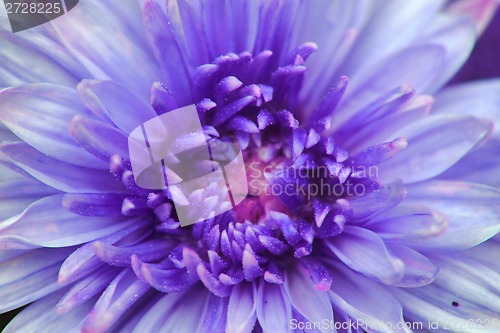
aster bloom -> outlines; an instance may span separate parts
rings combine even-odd
[[[497,332],[500,326],[500,265],[493,254],[500,253],[500,179],[498,174],[500,137],[493,124],[498,119],[500,81],[494,80],[443,88],[468,57],[476,39],[496,9],[496,1],[481,0],[443,1],[166,1],[87,1],[49,24],[16,34],[1,32],[0,102],[2,182],[0,186],[0,309],[4,312],[29,304],[9,325],[4,332],[303,332],[407,332],[425,330],[436,332]],[[194,103],[207,139],[238,143],[247,169],[249,196],[232,210],[187,227],[180,227],[170,190],[147,190],[137,185],[130,162],[127,135],[150,119]],[[214,205],[210,187],[195,194],[207,205]]]

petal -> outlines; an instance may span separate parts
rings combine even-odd
[[[22,212],[29,205],[35,201],[45,196],[58,193],[57,191],[39,182],[26,178],[20,178],[4,182],[0,182],[0,220],[6,219]]]
[[[476,40],[476,33],[474,24],[471,20],[460,15],[455,16],[443,14],[439,14],[432,22],[422,33],[421,40],[416,43],[422,43],[426,45],[438,45],[445,50],[445,55],[441,66],[438,71],[438,74],[425,91],[431,93],[436,91],[455,75],[467,59],[468,59]]]
[[[500,140],[498,135],[493,139],[489,140],[489,141],[473,150],[452,167],[439,176],[440,179],[451,180],[458,180],[468,182],[479,183],[496,187],[500,190],[500,174],[498,171],[498,167],[500,164]]]
[[[125,159],[129,160],[127,137],[120,131],[116,128],[104,122],[94,120],[89,117],[77,115],[70,121],[70,132],[72,136],[78,143],[81,147],[102,160],[108,162],[112,156],[116,154]]]
[[[411,246],[418,249],[431,249],[452,250],[469,248],[479,244],[493,236],[500,231],[500,192],[490,187],[478,184],[446,181],[430,181],[413,185],[408,188],[408,203],[414,203],[427,206],[437,211],[449,220],[449,226],[444,232],[432,238],[412,243]]]
[[[77,193],[90,193],[99,192],[110,193],[123,191],[123,186],[106,171],[102,170],[91,169],[62,162],[44,155],[33,148],[24,143],[7,143],[0,145],[0,160],[5,160],[12,165],[8,166],[12,168],[16,167],[29,174],[43,183],[61,191]]]
[[[253,284],[245,283],[241,283],[234,286],[234,287],[229,298],[227,317],[226,332],[234,332],[249,333],[253,330],[256,320],[256,303],[254,298],[256,293],[255,287]]]
[[[85,318],[82,323],[82,331],[95,333],[104,332],[114,324],[126,310],[132,306],[150,288],[148,284],[138,280],[136,276],[131,269],[125,269],[111,282],[96,303],[93,309]]]
[[[388,326],[391,325],[395,330],[390,332],[412,332],[408,329],[403,329],[398,326],[406,327],[406,325],[397,325],[403,322],[403,311],[401,306],[397,299],[392,296],[386,289],[379,284],[365,277],[350,270],[337,262],[331,261],[330,264],[333,271],[332,273],[335,277],[335,282],[332,286],[329,296],[334,306],[355,320],[364,323],[364,328],[374,332],[388,332]]]
[[[67,332],[76,333],[80,322],[88,313],[94,304],[94,300],[90,300],[63,315],[56,312],[56,305],[63,294],[62,292],[56,292],[37,301],[30,305],[14,318],[8,325],[3,332],[6,333],[18,333],[41,332]]]
[[[8,225],[0,230],[0,238],[3,248],[14,247],[20,249],[26,248],[27,249],[41,246],[46,247],[61,247],[81,244],[110,234],[131,225],[133,221],[125,221],[123,217],[115,218],[107,217],[103,218],[93,217],[83,217],[70,212],[63,208],[61,204],[62,195],[54,195],[46,197],[35,202],[31,205],[21,214],[12,218]]]
[[[434,256],[433,258],[440,266],[440,273],[434,283],[420,288],[405,288],[391,289],[392,293],[398,298],[405,309],[405,313],[408,318],[425,323],[434,322],[438,332],[449,332],[450,330],[464,332],[473,332],[478,331],[488,333],[498,332],[499,324],[498,320],[500,313],[500,290],[498,285],[499,275],[485,266],[459,255]]]
[[[264,332],[290,332],[290,323],[292,316],[291,306],[288,297],[285,293],[282,286],[268,283],[263,280],[261,280],[258,287],[256,300],[257,308],[256,307],[258,321]]]
[[[466,115],[472,115],[476,117],[489,120],[496,124],[500,124],[500,113],[497,111],[500,104],[500,79],[488,79],[452,86],[444,89],[436,95],[436,102],[433,108],[433,112],[438,113],[456,113]],[[500,128],[495,125],[493,136],[500,136]]]
[[[326,242],[327,245],[338,258],[351,268],[369,277],[386,284],[393,284],[400,281],[404,275],[404,262],[391,254],[381,238],[371,231],[364,228],[352,226],[346,226],[342,234]]]
[[[385,61],[369,71],[372,73],[363,73],[363,79],[358,79],[359,83],[355,86],[356,78],[350,76],[351,89],[347,92],[345,97],[339,108],[333,115],[332,123],[339,126],[346,123],[347,119],[353,114],[352,110],[358,110],[393,88],[403,84],[407,84],[414,88],[417,93],[421,93],[425,91],[436,77],[443,63],[445,55],[445,50],[441,46],[433,44],[426,45],[416,45],[400,51],[384,60]],[[423,63],[427,65],[424,66],[418,66]]]
[[[296,311],[309,322],[314,323],[322,322],[324,320],[328,321],[333,320],[333,310],[330,301],[326,292],[317,290],[309,277],[304,275],[303,273],[292,267],[287,271],[284,285],[285,291],[295,312]],[[322,332],[334,332],[330,326],[320,331]]]
[[[37,249],[0,264],[1,271],[0,280],[0,296],[2,300],[2,304],[0,307],[0,312],[6,312],[30,303],[55,291],[63,287],[57,283],[57,274],[61,262],[72,249]]]
[[[366,222],[363,226],[375,232],[381,237],[389,241],[411,244],[414,242],[424,242],[428,239],[437,236],[446,230],[449,224],[448,219],[436,211],[424,206],[415,206],[402,204]]]
[[[393,158],[381,164],[379,170],[380,179],[384,182],[399,178],[406,183],[411,183],[424,180],[436,176],[448,169],[462,158],[473,148],[488,137],[492,129],[492,123],[475,118],[458,115],[443,114],[430,116],[401,130],[399,133],[395,133],[395,137],[406,136],[408,143],[408,147]]]
[[[118,81],[144,96],[148,96],[151,83],[158,80],[157,74],[158,70],[156,64],[150,55],[151,51],[145,39],[145,34],[140,17],[140,10],[136,0],[124,0],[122,6],[96,1],[86,1],[82,2],[67,14],[49,23],[52,30],[69,53],[77,59],[80,63],[92,75],[86,76],[104,80],[109,79]]]
[[[68,128],[70,119],[77,114],[83,113],[83,107],[75,91],[66,87],[48,84],[35,84],[33,85],[24,85],[6,89],[0,92],[0,109],[1,107],[0,119],[11,131],[24,141],[44,154],[64,162],[94,168],[107,169],[107,165],[90,154],[77,145],[70,135]]]
[[[353,212],[352,219],[356,224],[363,221],[367,221],[388,210],[396,206],[403,200],[406,195],[406,190],[400,182],[396,182],[385,186],[363,197],[356,198],[356,199],[349,202]]]
[[[109,119],[120,129],[128,135],[138,126],[147,121],[157,116],[152,107],[147,103],[147,99],[139,95],[135,92],[118,83],[112,81],[92,80],[83,80],[77,87],[79,93],[86,107],[98,115],[103,115]]]
[[[65,68],[63,58],[66,56],[52,57],[53,53],[42,46],[48,46],[61,55],[61,47],[52,41],[33,32],[25,34],[13,34],[9,31],[0,31],[0,43],[2,46],[2,52],[0,55],[0,62],[3,66],[0,70],[0,87],[4,87],[13,86],[25,83],[48,82],[60,84],[68,86],[74,86],[79,80],[77,75],[71,71]],[[34,38],[30,36],[38,35]]]
[[[438,267],[425,256],[418,252],[410,248],[403,245],[388,243],[387,246],[390,252],[399,259],[402,260],[405,266],[405,273],[403,279],[395,284],[395,286],[404,287],[420,287],[432,283],[435,279],[439,271]]]
[[[186,65],[179,45],[171,28],[171,23],[167,18],[165,14],[156,0],[148,0],[144,2],[143,13],[143,19],[149,41],[160,64],[162,69],[162,80],[182,106],[191,103],[191,83],[189,79],[190,73]],[[165,57],[166,53],[170,56]]]

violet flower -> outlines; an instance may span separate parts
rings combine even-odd
[[[29,304],[3,332],[320,332],[498,332],[500,311],[500,265],[494,254],[500,252],[500,179],[498,174],[500,133],[492,124],[499,119],[498,79],[443,88],[465,62],[478,35],[496,8],[496,1],[468,0],[456,1],[224,1],[174,0],[163,3],[147,0],[139,7],[135,0],[109,1],[88,0],[49,24],[16,34],[1,32],[0,107],[2,176],[0,187],[0,309],[4,312]],[[127,136],[136,127],[155,116],[195,103],[207,137],[237,142],[243,152],[250,184],[250,196],[232,211],[188,227],[179,227],[169,191],[148,191],[136,185],[129,162]],[[297,191],[278,191],[298,185]]]

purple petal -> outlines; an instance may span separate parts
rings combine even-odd
[[[0,159],[6,160],[30,175],[44,183],[52,187],[65,192],[82,193],[105,192],[123,192],[123,186],[119,182],[112,178],[108,171],[92,169],[69,164],[56,160],[44,155],[33,148],[24,143],[5,143],[0,146]]]
[[[449,226],[444,232],[435,237],[427,239],[417,243],[413,243],[412,247],[419,249],[466,249],[479,244],[497,234],[500,230],[500,191],[484,185],[469,183],[445,181],[430,181],[413,185],[408,188],[408,202],[427,206],[437,211],[449,220]]]
[[[263,280],[261,280],[258,287],[255,301],[257,305],[256,309],[258,321],[264,332],[290,332],[290,324],[292,314],[290,302],[282,286],[268,283]]]
[[[500,313],[500,290],[498,284],[500,275],[487,267],[459,255],[433,257],[440,267],[440,273],[434,283],[420,288],[397,288],[391,289],[392,294],[397,297],[405,309],[405,315],[415,321],[428,322],[435,322],[440,327],[446,327],[448,322],[461,326],[471,322],[478,323],[474,329],[486,332],[497,332],[499,327],[498,320]],[[444,332],[450,330],[440,330]]]
[[[2,300],[2,304],[0,307],[0,312],[6,312],[32,302],[53,292],[63,287],[57,283],[57,274],[61,262],[72,249],[37,249],[0,264],[0,296]]]
[[[31,204],[35,201],[45,196],[56,194],[57,191],[41,183],[25,178],[21,178],[4,182],[0,182],[0,220],[6,219],[22,212]]]
[[[63,16],[58,20],[49,22],[51,29],[63,45],[66,53],[70,53],[90,74],[85,76],[100,79],[108,79],[115,80],[125,85],[132,90],[146,96],[149,92],[152,82],[157,80],[158,67],[151,56],[151,52],[146,40],[140,16],[140,10],[136,0],[124,0],[123,6],[117,7],[110,3],[98,2],[88,2],[80,3],[78,7],[69,17]],[[109,32],[118,31],[119,35]],[[106,19],[101,18],[105,15]]]
[[[408,141],[408,147],[392,159],[381,164],[379,175],[383,182],[398,178],[407,183],[411,183],[424,180],[436,176],[448,169],[462,158],[473,148],[488,137],[492,130],[492,124],[486,121],[459,115],[442,114],[427,117],[394,135],[404,135]]]
[[[406,287],[420,287],[432,283],[436,277],[439,271],[438,267],[426,257],[418,252],[410,248],[403,245],[389,243],[387,246],[390,252],[399,259],[402,260],[405,266],[405,271],[403,279],[395,284],[395,286]]]
[[[346,226],[343,232],[340,236],[334,238],[326,243],[335,255],[348,266],[354,270],[381,282],[387,284],[393,284],[401,281],[404,275],[404,263],[399,259],[390,253],[382,239],[374,233],[364,228],[352,226]]]
[[[385,332],[390,330],[388,328],[390,324],[395,332],[412,332],[408,329],[403,329],[398,327],[401,322],[405,328],[403,317],[403,312],[400,303],[381,285],[369,279],[350,270],[338,262],[331,261],[331,266],[333,270],[332,274],[335,276],[335,282],[332,286],[329,296],[334,306],[355,320],[365,323],[365,329],[370,329],[376,332]]]
[[[383,187],[363,197],[357,198],[354,200],[349,201],[353,214],[352,219],[356,221],[366,221],[396,206],[403,200],[406,195],[406,190],[399,181]]]
[[[140,95],[113,81],[89,80],[83,80],[77,87],[79,93],[86,106],[96,114],[99,115],[103,114],[108,118],[120,129],[127,134],[131,133],[136,127],[153,118],[157,115],[149,104]]]
[[[51,55],[49,49],[55,49],[61,53],[60,47],[55,47],[54,43],[50,41],[49,45],[42,45],[44,39],[39,35],[35,37],[28,35],[19,36],[18,34],[7,33],[3,32],[0,38],[0,42],[2,46],[2,53],[1,57],[2,69],[0,69],[0,87],[6,87],[13,86],[25,83],[48,82],[70,86],[74,86],[78,81],[78,77],[64,66],[63,56],[59,55],[60,59],[54,59]],[[48,49],[42,46],[49,46]],[[49,40],[45,37],[45,41]]]
[[[436,96],[436,102],[432,112],[441,113],[456,113],[466,115],[473,115],[480,118],[490,120],[496,124],[500,124],[500,116],[497,105],[500,105],[500,80],[496,79],[485,80],[457,85],[442,90]],[[494,137],[500,135],[500,128],[496,125],[493,133]]]
[[[438,236],[448,228],[449,223],[448,219],[436,211],[424,206],[418,206],[400,205],[370,220],[363,226],[375,232],[381,237],[386,240],[404,243],[408,244],[424,242],[430,238]]]
[[[107,165],[90,154],[77,145],[71,137],[68,128],[69,122],[73,116],[84,113],[76,91],[66,87],[48,84],[38,84],[34,85],[23,85],[3,90],[0,94],[0,107],[3,111],[0,115],[0,120],[21,139],[44,154],[64,162],[92,168],[107,169]]]
[[[62,195],[53,195],[39,200],[31,205],[21,214],[13,218],[12,223],[5,228],[0,230],[0,238],[4,248],[14,247],[19,248],[32,248],[40,246],[49,247],[61,247],[81,244],[110,234],[131,225],[134,221],[126,221],[122,218],[115,218],[83,217],[70,212],[63,208],[61,204]]]
[[[328,294],[324,291],[317,290],[310,278],[298,270],[293,268],[291,268],[287,271],[284,286],[286,293],[294,310],[296,311],[307,320],[311,322],[320,322],[323,320],[333,320],[333,311],[332,306],[328,298]],[[320,331],[323,332],[333,332],[333,329],[326,328]]]
[[[49,332],[73,332],[77,330],[80,322],[88,313],[94,304],[93,300],[88,301],[66,313],[64,315],[57,313],[56,308],[57,303],[63,295],[63,292],[56,292],[37,301],[30,305],[14,318],[8,325],[3,332],[6,333],[33,332],[43,330]]]
[[[241,283],[234,286],[229,299],[227,314],[226,332],[234,332],[249,333],[253,330],[256,320],[256,304],[255,299],[257,291],[253,284]]]
[[[89,332],[104,332],[112,326],[128,308],[130,308],[150,287],[146,282],[139,281],[131,269],[124,270],[113,280],[102,294],[92,310],[85,318],[82,323],[82,331]]]
[[[106,193],[108,194],[80,194],[66,193],[62,199],[62,206],[71,212],[79,215],[88,216],[122,216],[121,210],[122,202],[125,196],[124,194]]]
[[[189,103],[191,96],[191,83],[189,79],[190,73],[185,61],[179,45],[170,26],[170,22],[161,8],[155,0],[148,0],[144,2],[143,13],[143,19],[149,41],[160,64],[162,69],[162,80],[168,89],[172,92],[179,104],[184,105]],[[165,57],[167,53],[169,57]]]
[[[128,146],[128,142],[126,136],[116,128],[103,122],[94,120],[88,117],[76,115],[70,122],[70,131],[71,135],[78,143],[81,147],[102,160],[108,163],[112,155],[118,154],[121,158],[129,159]]]
[[[119,272],[119,269],[107,267],[105,267],[100,270],[81,280],[74,284],[68,292],[61,298],[56,307],[56,312],[60,315],[67,313],[75,308],[91,299],[96,295],[102,292],[116,276]]]

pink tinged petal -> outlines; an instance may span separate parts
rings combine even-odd
[[[420,95],[412,98],[399,110],[395,113],[369,123],[346,137],[342,143],[344,147],[348,148],[352,156],[366,148],[395,138],[394,134],[402,128],[423,118],[428,115],[435,100],[430,96]]]
[[[417,244],[425,242],[429,239],[438,236],[448,228],[449,220],[444,216],[438,212],[425,206],[400,205],[368,221],[363,226],[375,232],[381,237],[386,240],[406,244]]]
[[[85,318],[82,323],[82,332],[87,333],[97,333],[107,331],[121,316],[128,309],[142,296],[148,291],[150,287],[147,283],[138,280],[136,276],[131,269],[125,269],[112,281],[103,293],[89,314]]]
[[[7,248],[14,247],[19,249],[23,248],[50,247],[62,247],[80,244],[111,234],[119,230],[131,225],[133,221],[127,221],[122,218],[113,218],[83,217],[70,212],[63,208],[61,204],[62,195],[53,195],[39,200],[32,204],[21,214],[13,218],[11,223],[0,230],[0,239],[3,248]]]
[[[84,113],[81,103],[76,93],[73,89],[62,86],[47,84],[30,84],[6,89],[0,92],[0,109],[1,107],[0,119],[14,134],[33,147],[43,153],[58,160],[72,164],[94,168],[107,169],[107,164],[100,161],[80,147],[70,136],[68,128],[69,122],[74,115]]]
[[[488,333],[497,333],[500,327],[498,320],[500,313],[500,291],[498,283],[500,275],[483,265],[459,255],[433,257],[440,267],[440,273],[434,283],[420,288],[397,288],[391,289],[392,294],[397,297],[405,309],[405,315],[415,321],[430,322],[437,322],[440,328],[446,328],[451,322],[458,327],[468,328],[467,323],[475,322],[475,326],[462,332],[473,332],[478,331]],[[439,332],[449,332],[449,330],[443,329]]]
[[[480,36],[490,21],[493,17],[499,4],[497,0],[461,0],[450,3],[446,10],[449,14],[464,15],[469,16],[475,24],[476,30],[477,35]]]
[[[284,287],[286,293],[294,310],[298,312],[306,321],[310,321],[311,323],[320,322],[323,320],[333,320],[333,310],[327,292],[317,290],[310,278],[295,268],[291,268],[287,271],[285,280]],[[320,331],[323,332],[333,332],[331,328],[326,328]]]
[[[105,289],[116,276],[119,272],[119,269],[107,267],[103,267],[102,269],[75,283],[67,293],[62,296],[56,306],[56,312],[60,315],[67,313],[77,307],[91,299]]]
[[[413,183],[431,178],[440,174],[456,163],[477,145],[487,139],[493,129],[490,122],[471,117],[457,115],[443,114],[428,117],[403,129],[395,135],[405,135],[408,141],[408,147],[392,159],[381,164],[379,173],[380,179],[384,182],[399,178],[406,183]]]
[[[70,132],[75,141],[84,149],[95,156],[108,163],[110,159],[114,154],[118,154],[121,158],[129,159],[128,146],[127,137],[120,131],[116,128],[103,122],[94,120],[88,117],[78,115],[73,117],[70,123]]]
[[[436,102],[432,112],[441,113],[456,113],[466,115],[472,115],[480,118],[489,120],[496,124],[500,124],[500,114],[498,111],[498,105],[500,105],[500,79],[488,79],[452,86],[444,89],[436,95]],[[495,126],[493,133],[494,137],[500,138],[500,127]]]
[[[70,255],[67,258],[61,266],[58,278],[58,283],[65,285],[69,284],[85,276],[99,268],[102,263],[100,259],[96,257],[93,248],[93,243],[87,243],[80,247]],[[128,239],[137,241],[142,239],[148,235],[149,227],[145,222],[144,219],[132,219],[130,224],[124,224],[123,228],[112,234],[103,238],[99,241],[109,244],[113,244]]]
[[[352,159],[354,164],[362,166],[370,166],[377,165],[389,159],[398,154],[401,150],[405,149],[408,145],[407,141],[403,136],[397,139],[390,142],[379,144],[368,148],[356,155]]]
[[[143,20],[147,36],[162,70],[162,80],[181,105],[189,104],[191,96],[191,83],[189,79],[190,73],[187,66],[180,46],[172,29],[171,24],[165,14],[156,0],[148,0],[144,2],[143,11]],[[169,57],[164,57],[167,53]]]
[[[403,261],[390,253],[383,240],[375,233],[364,228],[353,226],[346,226],[343,233],[338,237],[326,242],[327,245],[336,256],[349,267],[367,276],[383,283],[391,285],[401,281],[404,276],[405,265]]]
[[[153,118],[157,115],[149,104],[147,99],[142,97],[135,92],[118,83],[112,81],[92,80],[83,80],[77,87],[79,93],[86,106],[97,115],[104,115],[109,119],[121,130],[126,134],[131,133],[136,127]]]
[[[406,246],[402,245],[389,243],[387,246],[390,252],[399,259],[403,261],[405,268],[405,273],[402,280],[394,284],[395,286],[404,287],[420,287],[432,283],[435,279],[439,271],[438,267],[426,257],[420,253]]]
[[[80,321],[86,316],[93,306],[94,301],[90,300],[86,302],[66,313],[64,315],[57,313],[56,308],[57,303],[63,295],[63,290],[45,297],[37,301],[30,305],[14,318],[5,329],[2,333],[17,333],[40,332],[68,332],[77,333]]]
[[[476,40],[476,33],[474,24],[471,20],[462,16],[452,17],[445,15],[438,15],[436,19],[424,30],[421,38],[423,45],[437,45],[441,47],[445,50],[444,60],[441,67],[437,72],[438,74],[429,86],[424,90],[430,93],[436,91],[455,75],[463,64],[468,58]]]
[[[144,281],[157,290],[166,293],[174,293],[186,290],[198,280],[188,275],[185,269],[180,269],[176,268],[172,269],[166,269],[160,266],[162,264],[151,264],[142,262],[136,255],[132,255],[131,260],[131,265],[134,271],[139,278]]]
[[[253,330],[256,320],[256,309],[257,305],[255,299],[257,291],[254,284],[245,283],[241,283],[233,287],[229,300],[227,316],[226,333],[249,333]]]
[[[261,279],[257,290],[256,301],[257,307],[256,309],[258,321],[264,332],[290,332],[290,326],[289,324],[292,318],[292,312],[290,302],[282,286],[268,283]]]
[[[136,245],[126,246],[115,246],[107,244],[103,242],[97,241],[93,243],[93,248],[96,255],[103,261],[111,265],[125,267],[130,266],[132,254],[142,261],[149,262],[155,262],[159,260],[164,259],[173,248],[175,244],[169,240],[163,239],[155,239],[148,241],[143,241]]]
[[[365,277],[350,270],[338,262],[331,261],[332,273],[335,277],[335,282],[332,286],[329,296],[336,309],[340,310],[355,320],[363,321],[366,327],[371,331],[380,333],[391,332],[401,332],[411,333],[410,329],[404,328],[403,310],[400,303],[381,285]],[[394,330],[389,330],[390,326]]]
[[[32,302],[53,292],[61,288],[57,281],[57,274],[61,262],[72,249],[37,249],[0,264],[0,297],[2,301],[0,308],[0,312],[6,312]]]
[[[417,249],[442,249],[453,250],[470,248],[479,244],[492,237],[500,231],[500,192],[492,187],[478,184],[447,181],[430,181],[413,185],[408,189],[409,193],[408,202],[427,206],[437,211],[449,220],[449,226],[443,233],[411,246]]]
[[[134,91],[147,96],[152,82],[158,79],[157,75],[158,69],[154,60],[151,56],[151,52],[146,40],[144,31],[140,16],[140,10],[136,0],[124,0],[122,6],[117,7],[108,2],[87,1],[78,5],[69,14],[49,23],[51,30],[55,31],[56,37],[65,48],[66,53],[70,53],[91,75],[84,76],[105,80],[110,79],[120,82]]]
[[[25,143],[6,143],[0,145],[0,161],[6,161],[12,169],[18,169],[22,173],[27,173],[45,184],[56,189],[66,192],[79,193],[89,193],[100,192],[104,193],[123,192],[123,185],[112,177],[109,173],[109,171],[92,169],[65,163],[49,157],[39,152]]]

